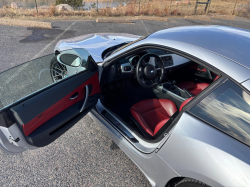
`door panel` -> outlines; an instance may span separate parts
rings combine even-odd
[[[11,77],[5,83],[1,81],[0,88],[5,94],[1,97],[4,108],[0,109],[0,147],[10,153],[18,153],[28,149],[32,149],[45,146],[52,142],[68,130],[95,106],[101,94],[98,72],[98,67],[89,53],[83,49],[71,49],[73,50],[64,51],[57,56],[53,56],[49,55],[29,62],[7,71],[0,74],[0,78],[6,78]],[[60,75],[60,79],[55,79],[56,75]],[[71,63],[70,59],[73,59],[73,63]],[[10,88],[12,84],[13,89]],[[8,95],[7,90],[10,91]],[[67,56],[69,53],[69,59]],[[69,64],[64,63],[63,61]]]
[[[27,142],[31,145],[38,147],[42,147],[47,145],[52,142],[68,130],[77,122],[83,117],[94,107],[93,103],[88,102],[88,106],[80,115],[78,111],[81,106],[82,102],[78,102],[60,113],[43,124],[30,134],[26,137]],[[96,94],[92,96],[94,96],[96,101],[98,100],[100,94]]]
[[[80,105],[83,104],[83,100],[86,96],[85,91],[85,86],[95,85],[93,88],[92,93],[89,94],[89,96],[100,92],[98,73],[95,73],[92,77],[85,81],[85,77],[89,77],[93,72],[88,73],[84,73],[60,84],[52,88],[47,90],[41,94],[37,95],[14,107],[11,110],[15,119],[20,126],[23,130],[24,134],[27,136],[44,123],[58,114],[69,107],[81,101]],[[78,93],[78,96],[74,99],[69,99],[76,94]],[[79,112],[80,108],[76,111]],[[75,89],[72,91],[70,90]]]

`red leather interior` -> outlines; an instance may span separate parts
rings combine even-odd
[[[195,64],[197,63],[190,65],[189,64],[188,68],[200,71],[205,72],[207,72],[206,68],[204,66],[203,69],[200,69],[199,64]]]
[[[197,95],[207,87],[210,85],[207,83],[195,83],[191,81],[186,81],[184,82],[178,83],[177,85],[179,88],[188,90],[189,92],[195,95]]]
[[[185,105],[191,101],[194,97],[192,97],[187,99],[182,103],[182,104],[179,109],[179,111],[181,111]]]
[[[154,136],[164,125],[177,110],[176,106],[175,105],[172,101],[165,99],[158,99],[160,100],[154,99],[147,99],[149,100],[144,100],[139,102],[132,106],[130,110],[132,115],[146,132],[152,136]]]
[[[92,84],[92,91],[90,95],[93,95],[100,92],[100,87],[98,73],[97,73],[94,75],[85,82],[80,86],[69,94],[64,97],[64,98],[60,100],[56,103],[43,112],[23,126],[23,130],[25,135],[27,136],[40,126],[64,110],[80,101],[84,99],[85,95],[85,86],[88,85]],[[78,92],[78,96],[76,99],[70,100],[70,97],[77,92]]]
[[[214,80],[215,81],[221,76],[217,75]]]
[[[186,89],[186,90],[193,89],[197,87],[195,83],[191,81],[187,81],[179,83],[177,85],[179,88]]]

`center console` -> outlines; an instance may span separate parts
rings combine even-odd
[[[163,90],[166,90],[164,91],[170,92],[184,99],[184,100],[193,96],[187,91],[180,88],[175,85],[175,83],[171,82],[167,82],[165,83],[164,83],[161,85]]]
[[[175,85],[175,81],[169,82],[171,81],[164,83],[163,83],[157,86],[154,90],[154,92],[158,98],[159,99],[168,99],[173,101],[177,106],[178,107],[188,98],[192,97],[191,93],[190,93],[187,91],[180,88]]]

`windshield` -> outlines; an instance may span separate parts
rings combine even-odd
[[[123,43],[109,48],[105,50],[102,54],[102,58],[103,60],[109,56],[114,54],[119,51],[133,44],[142,40],[146,38],[147,37],[142,37],[134,41],[126,43]]]
[[[129,43],[126,45],[124,45],[111,53],[112,54],[113,54],[131,45],[142,40],[146,38],[147,36],[143,37],[142,37],[134,41]]]
[[[116,50],[117,49],[118,49],[127,44],[129,43],[124,42],[124,43],[117,45],[116,45],[105,50],[102,54],[102,58],[103,60],[112,54],[112,52]]]

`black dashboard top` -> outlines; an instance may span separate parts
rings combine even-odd
[[[135,75],[135,71],[137,63],[139,62],[140,58],[146,54],[155,54],[159,56],[162,60],[164,63],[164,68],[169,70],[169,72],[173,71],[173,68],[177,69],[181,65],[183,65],[190,62],[190,60],[178,55],[169,52],[164,50],[158,49],[147,49],[130,55],[120,59],[115,62],[113,66],[113,71],[111,72],[112,76],[115,80],[118,79],[124,79],[133,77]]]

